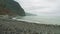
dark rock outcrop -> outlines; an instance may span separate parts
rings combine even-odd
[[[3,15],[7,14],[11,16],[12,15],[16,15],[14,16],[18,15],[21,16],[25,16],[25,14],[24,9],[18,4],[19,3],[13,0],[0,0],[0,15],[2,15],[3,13]]]

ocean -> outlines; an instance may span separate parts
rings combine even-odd
[[[33,23],[44,24],[51,24],[56,25],[60,25],[60,16],[27,16],[23,17],[17,16],[19,17],[15,17],[15,20],[22,21],[20,20],[29,22]]]
[[[20,20],[32,22],[36,23],[45,24],[53,24],[60,25],[60,0],[14,0],[18,2],[25,11],[26,12],[31,14],[35,14],[37,16],[27,16],[23,17],[17,16],[16,19],[17,20],[19,21]],[[15,18],[14,17],[14,19],[15,19]]]

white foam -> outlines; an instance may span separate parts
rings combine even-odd
[[[41,23],[36,21],[26,20],[20,19],[12,18],[13,20],[22,21],[33,23]]]

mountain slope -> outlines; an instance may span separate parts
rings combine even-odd
[[[12,15],[16,15],[25,16],[25,12],[23,8],[19,5],[19,3],[13,0],[0,0],[0,14],[5,14]]]

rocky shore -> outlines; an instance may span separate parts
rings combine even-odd
[[[33,23],[29,23],[24,21],[18,21],[10,19],[0,19],[0,34],[60,34],[60,25],[54,25],[42,24]]]

